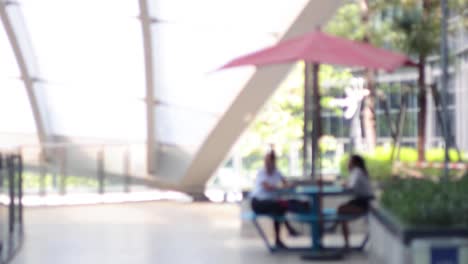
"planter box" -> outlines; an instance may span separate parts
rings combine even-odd
[[[389,264],[468,264],[468,228],[461,229],[449,228],[434,228],[412,227],[406,226],[399,221],[389,212],[381,208],[373,207],[371,211],[369,227],[371,236],[370,247],[370,263]]]

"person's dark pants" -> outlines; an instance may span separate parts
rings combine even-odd
[[[296,213],[304,213],[309,211],[309,203],[305,201],[297,200],[293,199],[287,200],[282,200],[266,199],[264,200],[253,198],[251,202],[251,206],[254,212],[258,214],[269,214],[277,216],[282,216],[288,211]]]
[[[253,211],[257,214],[265,214],[272,215],[276,217],[284,216],[287,211],[295,211],[293,212],[303,211],[308,209],[308,203],[302,201],[296,200],[286,200],[284,201],[280,200],[266,199],[264,200],[253,198],[251,202],[251,206]],[[280,221],[274,219],[275,240],[277,244],[282,244],[280,237]],[[297,233],[287,221],[283,221],[288,230],[290,234],[295,234]]]
[[[341,214],[363,214],[368,212],[370,207],[370,201],[374,198],[372,197],[357,197],[343,204],[338,207],[338,213]],[[345,248],[349,248],[349,229],[347,221],[341,221],[343,231],[343,235],[345,242]]]
[[[251,202],[252,210],[257,214],[267,214],[277,216],[282,216],[286,213],[287,209],[287,207],[285,203],[277,200],[268,199],[262,200],[254,198],[253,198]]]
[[[357,211],[361,210],[363,214],[364,213],[368,212],[370,207],[370,203],[373,198],[374,197],[357,197],[353,199],[352,199],[345,203],[340,206],[339,208],[353,207],[357,209]]]

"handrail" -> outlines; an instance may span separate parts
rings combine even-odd
[[[158,194],[166,192],[154,186],[163,186],[167,189],[176,190],[175,186],[168,186],[159,184],[158,179],[147,174],[144,165],[140,160],[144,150],[144,144],[130,143],[87,143],[83,144],[77,143],[47,143],[43,145],[34,144],[3,147],[0,146],[0,154],[2,151],[19,155],[23,158],[25,175],[24,188],[27,204],[33,206],[63,204],[79,204],[79,199],[83,199],[83,204],[90,204],[90,199],[106,203],[113,200],[121,202],[125,200],[132,201],[142,200],[147,201],[153,195],[153,200],[164,199]],[[117,200],[110,196],[121,196]]]

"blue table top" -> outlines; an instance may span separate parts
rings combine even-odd
[[[323,186],[320,191],[320,187],[316,185],[308,185],[304,186],[298,186],[294,188],[282,191],[280,193],[287,194],[310,195],[318,195],[316,194],[325,195],[344,195],[349,194],[349,191],[340,186],[336,185],[330,186],[331,185]]]
[[[325,195],[328,194],[338,194],[342,193],[346,191],[343,187],[339,186],[323,186],[320,191],[320,187],[316,185],[311,185],[307,186],[299,186],[294,189],[295,193],[311,194],[315,194],[320,192]]]

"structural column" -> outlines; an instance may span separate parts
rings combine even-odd
[[[155,120],[155,110],[154,79],[153,47],[152,31],[151,28],[153,21],[150,14],[148,0],[139,0],[140,12],[140,17],[142,28],[142,34],[143,38],[146,81],[146,94],[145,98],[147,123],[146,151],[147,161],[147,171],[150,175],[155,173],[156,155]]]

